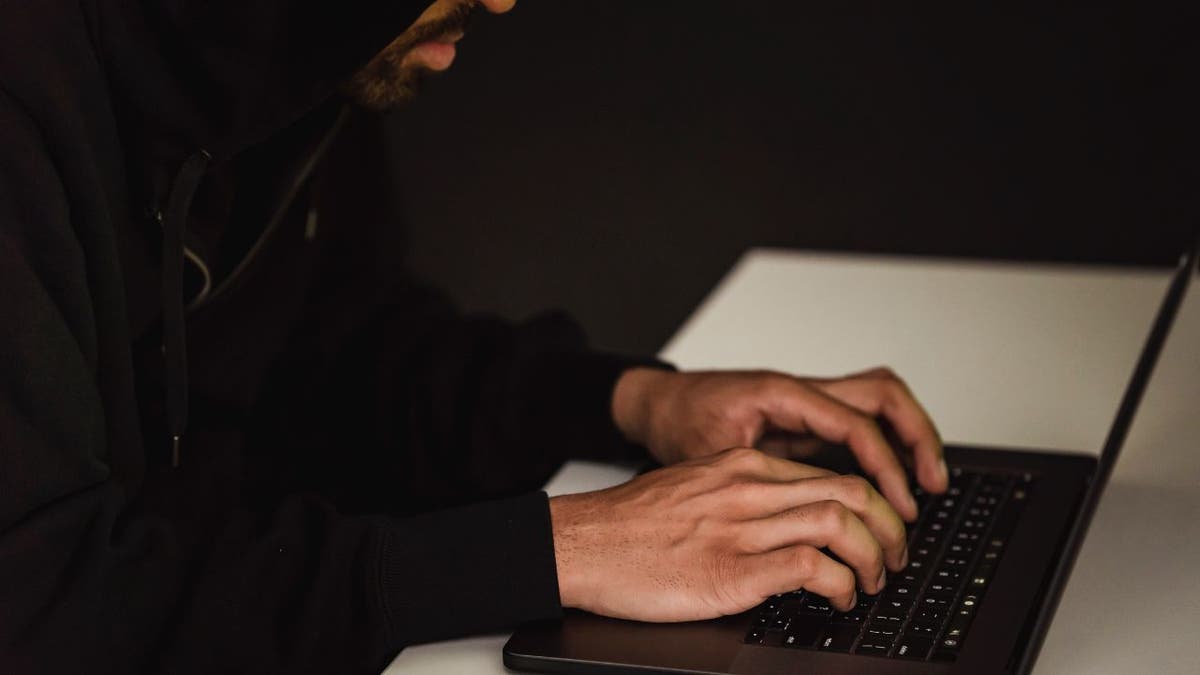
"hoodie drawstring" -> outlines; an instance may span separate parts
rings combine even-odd
[[[212,157],[208,151],[201,150],[184,161],[172,185],[162,219],[163,230],[162,269],[163,350],[165,362],[166,388],[166,410],[169,438],[171,445],[171,466],[176,469],[180,463],[180,448],[188,422],[188,381],[185,327],[185,311],[183,299],[184,233],[192,201]]]

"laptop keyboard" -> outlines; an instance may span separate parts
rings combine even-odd
[[[913,488],[921,513],[916,523],[909,526],[909,564],[902,572],[890,575],[884,591],[875,597],[859,592],[857,606],[850,612],[835,611],[825,598],[803,590],[771,597],[757,609],[745,641],[750,644],[916,660],[955,661],[1035,481],[1033,474],[954,467],[950,473],[950,487],[944,495],[931,495]]]

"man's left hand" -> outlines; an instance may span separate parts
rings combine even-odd
[[[770,371],[722,371],[681,373],[637,367],[622,374],[614,390],[613,413],[617,426],[629,440],[646,446],[657,461],[666,464],[709,455],[734,447],[755,447],[785,457],[802,458],[814,440],[848,445],[864,471],[876,481],[882,493],[905,520],[915,520],[917,511],[901,461],[910,458],[920,486],[935,494],[945,491],[948,480],[941,441],[930,418],[901,379],[885,367],[834,379],[802,378]],[[893,448],[876,420],[886,420],[901,447]]]

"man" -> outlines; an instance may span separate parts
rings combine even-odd
[[[936,431],[901,381],[884,369],[836,380],[801,379],[775,373],[676,373],[660,362],[588,352],[573,324],[554,314],[518,326],[457,316],[443,299],[397,272],[395,230],[380,220],[370,173],[352,171],[370,149],[344,102],[379,110],[411,98],[421,73],[449,67],[469,9],[508,12],[513,0],[331,3],[69,2],[19,0],[0,12],[0,451],[0,668],[4,672],[375,672],[407,644],[497,629],[559,614],[563,606],[649,621],[697,619],[746,610],[770,594],[807,587],[848,608],[857,588],[876,593],[906,558],[901,519],[916,516],[900,458],[909,455],[926,490],[943,490],[947,480]],[[642,446],[667,467],[610,490],[549,500],[533,490],[567,457],[640,457]],[[879,487],[790,461],[813,436],[848,444]],[[904,447],[892,448],[874,420],[885,417]]]

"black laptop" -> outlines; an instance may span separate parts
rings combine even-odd
[[[946,446],[951,473],[950,490],[941,495],[917,494],[921,517],[909,529],[909,567],[890,577],[886,589],[877,596],[859,595],[858,605],[850,612],[835,611],[825,598],[802,590],[772,597],[751,611],[710,621],[672,624],[651,624],[618,620],[572,611],[560,621],[533,624],[520,628],[504,647],[504,664],[513,669],[553,673],[640,673],[651,672],[741,674],[860,673],[1025,673],[1030,672],[1077,554],[1196,265],[1197,243],[1193,241],[1168,289],[1124,395],[1100,456]]]

